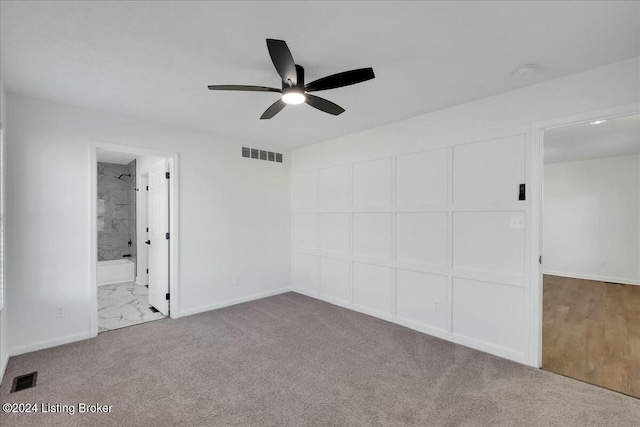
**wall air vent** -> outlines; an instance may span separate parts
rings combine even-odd
[[[269,151],[256,149],[247,147],[242,147],[241,153],[242,157],[247,158],[262,160],[279,163],[283,163],[283,154]]]

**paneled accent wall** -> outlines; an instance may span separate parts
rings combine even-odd
[[[525,299],[527,286],[526,225],[527,201],[519,201],[519,185],[525,183],[525,135],[516,136],[369,159],[365,158],[338,165],[319,165],[318,169],[294,172],[292,182],[292,204],[293,286],[296,291],[388,320],[437,336],[519,361],[525,361],[526,335]]]

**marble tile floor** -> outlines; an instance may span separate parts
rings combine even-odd
[[[148,301],[148,289],[133,282],[126,282],[117,284],[98,286],[98,320],[99,332],[103,332],[161,319],[166,317],[160,313],[151,311]]]

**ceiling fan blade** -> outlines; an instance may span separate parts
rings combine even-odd
[[[305,102],[309,105],[324,112],[334,115],[338,115],[346,111],[338,105],[323,98],[308,94],[305,94],[306,99]]]
[[[281,93],[280,89],[268,87],[259,86],[241,85],[208,85],[209,90],[213,90],[236,91],[245,91],[268,92],[276,92]]]
[[[297,75],[295,63],[291,53],[285,41],[272,39],[266,39],[268,49],[273,63],[278,73],[281,77],[283,82],[288,84],[290,80],[293,86],[297,85]]]
[[[343,72],[325,77],[314,81],[306,85],[305,89],[309,92],[331,89],[347,86],[366,81],[375,78],[373,70],[371,67],[367,68],[357,69]]]
[[[283,109],[286,105],[286,103],[281,99],[280,99],[274,103],[266,110],[265,111],[260,118],[261,119],[270,119],[273,117]]]

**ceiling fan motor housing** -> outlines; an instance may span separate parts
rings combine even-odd
[[[299,87],[304,88],[305,84],[304,77],[304,68],[301,66],[296,64],[295,67],[296,67],[297,85]],[[284,81],[283,83],[283,89],[288,86]]]

